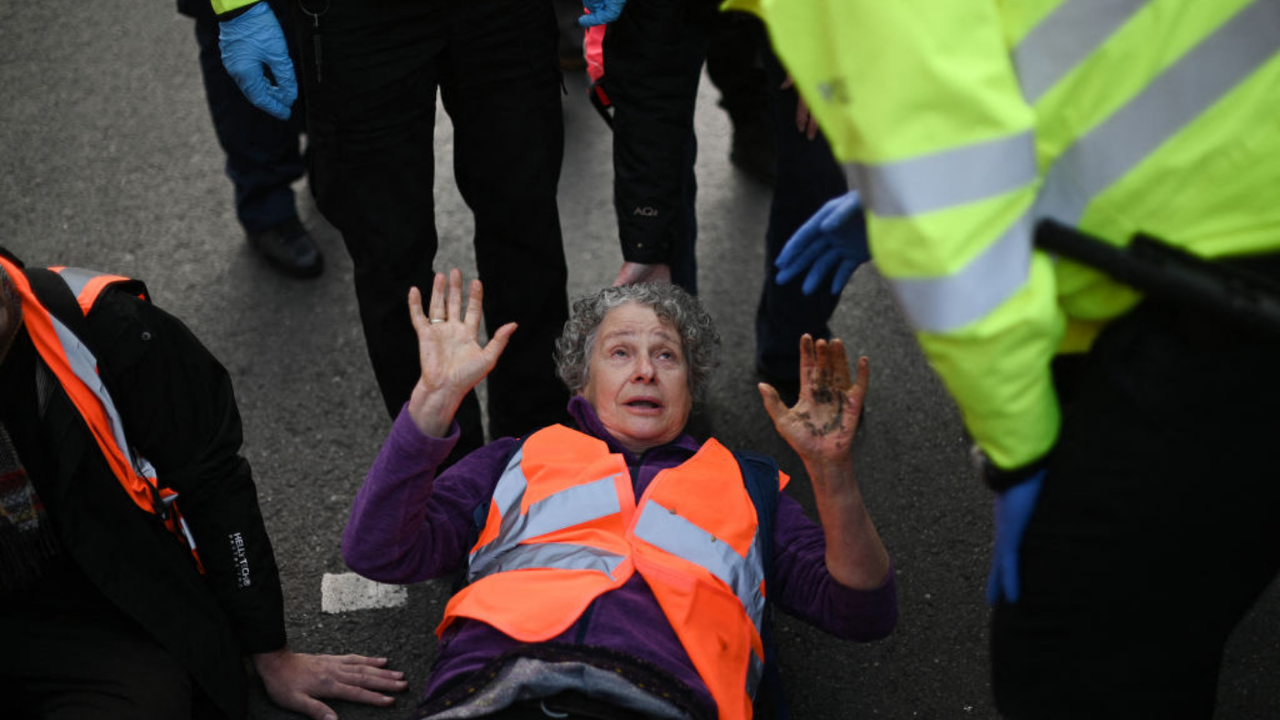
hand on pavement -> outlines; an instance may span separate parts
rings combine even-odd
[[[220,46],[223,65],[247,99],[255,106],[281,120],[288,119],[298,92],[297,82],[285,37],[276,17],[267,2],[259,2],[247,11],[229,20],[220,22]],[[270,72],[275,84],[270,82],[264,71],[264,65]]]
[[[385,669],[386,659],[352,655],[316,655],[293,652],[285,648],[277,651],[252,655],[253,663],[266,688],[269,697],[282,708],[306,715],[314,720],[336,720],[336,713],[317,698],[337,699],[371,705],[390,706],[395,700],[382,692],[402,692],[407,686],[402,672]]]
[[[671,271],[669,265],[661,263],[649,264],[629,262],[624,262],[612,285],[615,287],[624,285],[640,283],[671,283]]]
[[[857,191],[850,191],[844,195],[830,200],[796,231],[784,247],[774,264],[780,269],[775,280],[780,284],[785,284],[801,274],[808,271],[801,290],[807,295],[814,294],[823,278],[831,277],[830,291],[832,295],[839,294],[855,270],[870,258],[864,215]]]
[[[590,13],[577,18],[579,25],[584,28],[607,24],[617,20],[624,8],[626,0],[583,0],[583,5]]]
[[[1023,538],[1046,476],[1046,471],[1042,470],[1030,478],[998,494],[994,501],[995,538],[991,568],[987,588],[987,602],[993,606],[1003,597],[1007,602],[1014,603],[1020,598],[1020,551]]]

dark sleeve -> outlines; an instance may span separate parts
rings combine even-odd
[[[178,492],[177,504],[187,521],[206,571],[206,583],[228,616],[244,651],[251,653],[277,650],[286,644],[279,572],[260,510],[249,464],[239,453],[242,441],[241,422],[228,372],[181,321],[157,307],[118,290],[107,289],[90,315],[90,327],[106,383],[123,419],[126,437],[138,453],[154,466],[160,483]]]
[[[517,441],[511,438],[501,438],[467,455],[436,478],[436,468],[457,442],[458,427],[455,421],[447,438],[434,438],[422,434],[402,407],[390,433],[356,497],[349,521],[343,533],[342,554],[349,567],[360,575],[381,582],[403,584],[450,575],[462,567],[478,535],[475,519],[476,508],[487,510],[492,494]]]
[[[832,578],[825,564],[825,538],[821,527],[809,520],[798,502],[784,493],[780,497],[775,534],[775,586],[773,600],[783,610],[815,626],[844,639],[859,641],[877,640],[889,635],[896,624],[898,612],[895,575],[891,568],[883,584],[875,589],[859,590],[846,587]]]
[[[668,262],[679,239],[684,215],[683,186],[691,180],[694,149],[693,125],[698,86],[716,3],[705,0],[630,0],[618,20],[608,26],[603,44],[605,76],[604,84],[614,106],[614,135],[615,203],[624,258],[631,262],[650,263]]]

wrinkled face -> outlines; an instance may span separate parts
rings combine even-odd
[[[592,406],[606,429],[629,450],[637,454],[675,439],[683,430],[692,407],[687,368],[680,335],[674,327],[658,318],[651,308],[634,303],[626,303],[608,312],[599,327],[589,360],[588,381],[580,393]]]

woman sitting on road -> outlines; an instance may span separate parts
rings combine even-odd
[[[502,326],[484,348],[477,343],[483,289],[473,280],[464,314],[461,273],[437,274],[427,314],[415,288],[408,299],[419,341],[422,375],[357,497],[343,537],[343,556],[353,570],[378,582],[411,583],[466,570],[467,585],[451,597],[438,630],[439,649],[419,718],[749,718],[764,659],[765,600],[841,638],[864,641],[885,637],[897,619],[896,593],[888,556],[866,509],[854,475],[851,448],[869,376],[866,358],[859,361],[853,384],[842,343],[802,338],[801,398],[788,409],[771,386],[759,386],[764,404],[778,431],[799,454],[811,479],[822,526],[814,525],[780,488],[789,480],[769,464],[760,498],[772,493],[777,513],[757,511],[750,479],[763,477],[758,464],[738,458],[713,439],[701,444],[683,432],[695,398],[705,383],[720,341],[712,321],[696,299],[672,284],[611,287],[578,301],[558,345],[559,372],[573,394],[569,407],[577,427],[551,426],[521,439],[499,438],[435,476],[459,435],[452,417],[462,398],[493,368],[516,326]]]

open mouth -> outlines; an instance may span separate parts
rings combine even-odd
[[[641,409],[657,409],[662,406],[656,401],[644,399],[638,399],[626,402],[625,404],[629,407]]]

